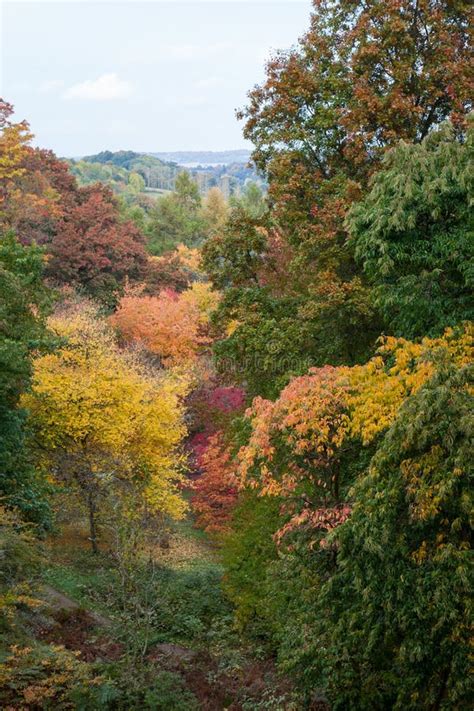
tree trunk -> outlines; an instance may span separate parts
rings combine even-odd
[[[90,536],[90,540],[92,548],[93,553],[96,554],[99,552],[97,541],[97,531],[95,515],[96,513],[96,506],[95,497],[93,491],[89,489],[88,496],[89,522]]]

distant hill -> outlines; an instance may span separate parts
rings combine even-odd
[[[244,149],[239,150],[217,151],[186,151],[164,152],[154,152],[148,154],[166,161],[171,161],[183,166],[191,166],[189,167],[223,165],[239,163],[248,163],[250,159],[251,151]]]
[[[99,164],[110,170],[112,166],[119,170],[129,173],[134,172],[142,176],[147,188],[163,190],[172,190],[177,175],[180,171],[180,167],[175,163],[162,160],[150,154],[144,154],[131,151],[103,151],[97,154],[85,156],[79,161],[75,161],[76,171],[84,170],[87,166]],[[123,177],[128,181],[128,174]]]
[[[254,167],[249,164],[250,152],[245,150],[223,151],[202,151],[158,153],[140,153],[122,150],[114,152],[106,151],[67,162],[81,184],[89,184],[99,180],[108,184],[118,193],[122,193],[128,184],[131,173],[137,173],[144,179],[146,191],[169,191],[174,189],[176,177],[185,167],[193,177],[203,195],[214,186],[220,187],[226,197],[241,190],[247,181],[254,181],[264,186],[263,180],[257,174]]]

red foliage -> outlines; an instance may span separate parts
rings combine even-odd
[[[48,244],[58,232],[60,220],[75,201],[76,186],[74,177],[69,174],[67,165],[56,158],[52,152],[24,146],[16,175],[9,183],[6,189],[3,219],[11,227],[22,242],[28,244],[34,241],[40,244]]]
[[[219,386],[213,387],[207,386],[193,392],[188,399],[188,406],[192,414],[193,420],[198,423],[200,428],[210,432],[214,432],[219,429],[225,429],[229,421],[238,414],[244,411],[246,398],[244,390],[240,388],[231,386]]]
[[[48,181],[49,185],[60,197],[61,204],[64,212],[73,207],[77,201],[78,188],[75,177],[69,170],[67,163],[57,158],[53,151],[44,149],[37,148],[33,149],[29,148],[23,164],[27,173],[39,173]]]
[[[190,286],[192,280],[190,271],[186,269],[176,253],[174,252],[158,257],[151,257],[148,262],[145,273],[144,278],[145,287],[144,292],[148,295],[157,295],[163,290],[168,288],[178,292],[182,292]]]
[[[282,544],[284,538],[295,531],[299,533],[306,531],[311,535],[312,532],[321,532],[326,534],[346,521],[351,512],[351,507],[347,504],[339,504],[332,507],[319,508],[316,510],[307,507],[293,516],[288,523],[278,530],[274,536],[274,540],[278,545]],[[322,548],[328,547],[328,542],[326,537],[318,537],[309,545],[312,547],[317,544]]]
[[[51,255],[48,264],[48,275],[58,282],[81,285],[93,293],[116,289],[126,278],[139,278],[146,264],[146,256],[143,237],[136,226],[131,222],[121,223],[112,193],[107,187],[97,185],[79,190],[77,196],[79,204],[72,208],[63,218],[59,232],[53,240],[49,249]]]
[[[245,392],[240,388],[232,386],[221,386],[206,392],[206,400],[208,405],[211,410],[216,410],[223,413],[233,413],[244,408],[245,402]]]
[[[0,101],[0,126],[2,130],[0,153],[1,203],[0,226],[5,229],[12,229],[23,243],[36,242],[45,246],[48,257],[48,274],[56,283],[80,286],[92,296],[106,297],[111,303],[110,295],[128,278],[132,280],[142,276],[146,262],[143,236],[132,222],[121,222],[118,206],[110,190],[101,184],[79,188],[66,163],[58,159],[52,151],[32,148],[29,144],[32,137],[26,123],[12,124],[9,120],[13,107]]]
[[[191,504],[196,517],[196,524],[211,534],[225,531],[237,499],[237,488],[234,483],[234,463],[220,431],[209,438],[207,446],[201,456],[199,462],[203,472],[200,478],[195,482],[195,492],[191,500]]]
[[[197,432],[190,437],[188,441],[188,447],[190,452],[189,457],[189,462],[191,466],[192,472],[195,476],[201,474],[200,469],[202,457],[204,454],[208,445],[209,439],[212,435],[212,433],[208,431],[200,431],[202,432]]]

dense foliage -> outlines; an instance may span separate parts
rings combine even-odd
[[[269,194],[250,184],[227,200],[215,186],[204,196],[194,177],[147,155],[107,152],[68,165],[44,149],[33,149],[28,124],[12,122],[12,106],[0,102],[0,488],[0,701],[8,708],[180,709],[215,708],[302,710],[468,709],[473,702],[469,674],[473,418],[473,353],[472,146],[468,4],[464,2],[315,0],[309,29],[291,50],[274,53],[241,116]],[[57,589],[67,592],[70,616],[45,623],[45,596],[57,601]],[[159,197],[146,195],[160,167],[173,173],[173,190]],[[48,528],[50,506],[58,529],[49,538],[44,571],[37,536]],[[53,644],[61,634],[66,647]]]
[[[127,497],[130,489],[142,493],[149,510],[181,517],[185,506],[176,488],[180,478],[177,447],[184,434],[180,398],[183,394],[183,384],[165,377],[155,379],[141,367],[139,362],[119,352],[106,328],[85,307],[73,308],[50,319],[50,328],[59,335],[67,338],[67,345],[54,352],[34,360],[31,392],[24,396],[23,403],[29,410],[40,461],[51,467],[55,479],[79,490],[88,508],[92,546],[97,551],[97,526],[96,517],[101,501],[108,491]],[[139,501],[134,497],[134,508],[139,507]]]
[[[260,331],[273,331],[278,363],[289,339],[294,340],[283,319],[275,318],[276,302],[283,298],[282,308],[299,332],[300,356],[316,366],[358,363],[368,357],[375,340],[383,329],[393,332],[390,312],[383,323],[377,315],[375,300],[363,272],[356,264],[345,221],[349,207],[367,193],[369,179],[379,168],[384,153],[401,139],[418,143],[449,116],[457,130],[462,132],[469,107],[467,3],[400,2],[324,2],[316,1],[309,30],[290,51],[276,53],[267,66],[266,80],[250,92],[248,106],[240,114],[246,120],[244,135],[255,143],[253,158],[268,178],[271,211],[263,226],[256,218],[233,221],[230,238],[213,240],[205,246],[206,268],[222,282],[219,272],[230,262],[231,270],[224,278],[227,286],[236,289],[232,303],[243,303],[241,311],[227,310],[222,316],[225,323],[237,319],[244,343],[257,341]],[[264,309],[257,295],[249,289],[266,284],[257,273],[264,267],[272,271],[282,258],[285,268],[270,288],[272,298]],[[226,354],[246,362],[236,348],[234,339],[223,346]],[[273,374],[267,369],[261,386],[267,385]],[[271,350],[263,350],[263,361],[271,357]],[[232,237],[236,247],[236,257],[232,257]],[[254,321],[254,311],[259,312],[257,325]],[[288,375],[296,370],[287,366]]]
[[[348,219],[356,255],[375,287],[376,301],[393,333],[411,338],[442,332],[443,328],[473,317],[473,298],[474,251],[473,242],[472,202],[474,192],[471,165],[473,146],[473,131],[471,125],[464,142],[457,139],[452,124],[444,124],[440,130],[432,132],[419,144],[403,143],[388,153],[367,197],[353,208]]]
[[[0,490],[4,505],[18,507],[25,517],[43,525],[48,523],[48,507],[43,484],[37,475],[25,447],[25,413],[19,403],[21,394],[29,385],[31,374],[31,354],[48,346],[48,337],[44,320],[50,303],[50,295],[43,283],[43,262],[41,250],[36,247],[27,247],[20,245],[10,232],[0,237]]]

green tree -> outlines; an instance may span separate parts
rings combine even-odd
[[[219,232],[214,234],[205,243],[202,249],[204,268],[217,288],[222,289],[228,287],[253,287],[262,285],[259,274],[263,261],[268,250],[268,241],[264,223],[251,218],[244,210],[241,205],[232,207],[226,226]]]
[[[191,212],[195,212],[201,205],[201,200],[198,187],[196,183],[187,171],[183,171],[178,174],[175,183],[175,200],[181,207],[186,208]]]
[[[145,187],[145,181],[141,175],[135,172],[131,172],[128,178],[128,186],[127,191],[136,197],[140,193],[144,191]]]
[[[263,218],[268,208],[263,190],[261,188],[258,184],[252,181],[248,181],[239,195],[231,195],[230,202],[231,207],[242,208],[245,214],[249,217],[257,220]]]
[[[308,692],[323,686],[334,711],[345,709],[461,709],[469,707],[469,627],[472,581],[469,519],[472,512],[471,455],[473,443],[473,368],[441,365],[436,375],[406,401],[375,455],[367,473],[354,487],[352,515],[331,534],[326,548],[309,553],[304,569],[314,571],[311,589],[307,588],[300,604],[297,625],[288,617],[281,654]]]
[[[278,527],[280,501],[276,498],[262,498],[250,490],[241,493],[240,500],[233,514],[232,530],[224,537],[223,548],[223,559],[226,567],[225,592],[236,607],[236,614],[239,625],[255,638],[268,636],[269,624],[264,622],[271,612],[268,608],[267,570],[278,555],[272,537]]]
[[[206,236],[217,235],[221,233],[225,226],[228,216],[229,208],[222,192],[219,188],[213,187],[207,193],[203,201],[201,211],[201,216],[205,224]]]
[[[474,198],[471,166],[474,132],[471,127],[465,141],[459,139],[450,123],[443,128],[429,135],[419,144],[402,143],[387,154],[381,170],[374,178],[371,191],[364,200],[353,207],[347,221],[357,257],[375,288],[377,306],[382,310],[388,329],[396,335],[410,338],[440,334],[444,328],[474,316],[473,290],[474,286],[474,242],[472,204]]]
[[[49,511],[45,498],[45,487],[39,475],[31,463],[26,441],[25,424],[25,413],[18,405],[21,394],[29,387],[31,372],[31,355],[48,344],[44,319],[50,302],[50,293],[43,285],[43,253],[37,246],[21,246],[11,232],[0,238],[0,496],[4,497],[4,505],[18,508],[25,518],[47,526],[49,518]]]
[[[174,192],[157,199],[155,206],[150,210],[150,220],[148,225],[149,249],[153,255],[160,255],[173,249],[177,244],[182,243],[188,246],[196,246],[201,242],[204,236],[204,223],[200,213],[201,201],[198,188],[188,172],[184,171],[177,176]]]

